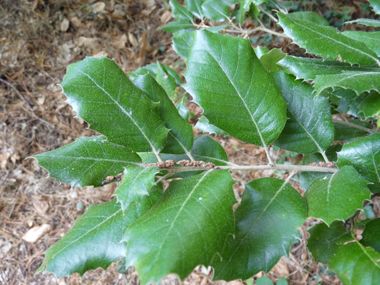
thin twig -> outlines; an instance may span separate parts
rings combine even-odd
[[[263,7],[258,6],[259,10],[265,14],[276,23],[279,21],[272,15],[263,9],[261,8]]]
[[[333,123],[337,123],[348,126],[354,128],[361,129],[359,130],[365,131],[372,134],[378,133],[377,132],[371,129],[358,125],[348,122],[336,119],[332,119]]]
[[[17,89],[17,88],[12,85],[12,84],[7,81],[0,78],[0,82],[2,82],[7,85],[14,89],[16,93],[25,104],[33,116],[42,122],[53,128],[54,128],[54,125],[39,117],[35,114],[32,108],[26,100],[22,95]]]

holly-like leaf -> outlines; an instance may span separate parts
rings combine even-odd
[[[380,57],[380,32],[372,32],[352,31],[345,31],[342,33],[346,36],[355,40],[363,42],[371,49]]]
[[[297,12],[289,13],[288,16],[293,19],[305,20],[310,21],[316,24],[323,26],[329,26],[329,24],[328,20],[327,20],[316,13],[312,11],[299,11]]]
[[[380,262],[377,261],[380,259],[380,253],[375,252],[373,248],[366,248],[356,240],[353,242],[340,246],[336,252],[331,258],[328,264],[330,269],[337,274],[342,283],[346,285],[357,285],[380,284]]]
[[[219,128],[209,123],[208,119],[205,117],[203,117],[199,119],[197,123],[194,127],[204,132],[211,134],[219,135],[221,134],[225,134],[225,132]]]
[[[159,152],[165,144],[168,131],[165,127],[158,113],[158,107],[159,103],[152,102],[142,91],[135,87],[124,73],[113,60],[108,59],[104,57],[98,58],[85,57],[85,59],[77,63],[72,64],[68,67],[67,72],[61,85],[64,93],[67,97],[67,101],[77,113],[77,116],[85,120],[90,124],[90,128],[97,131],[106,136],[109,141],[121,145],[129,146],[133,151],[148,151]]]
[[[226,241],[224,250],[220,255],[216,256],[212,266],[215,268],[214,280],[223,280],[246,279],[263,270],[267,272],[277,263],[281,256],[288,256],[288,251],[294,239],[299,238],[299,234],[295,227],[301,226],[306,219],[307,215],[307,209],[306,202],[300,194],[286,182],[282,180],[273,178],[260,178],[252,181],[246,184],[246,188],[243,194],[241,203],[235,212],[235,236],[228,236]]]
[[[156,102],[160,102],[159,111],[161,117],[165,125],[170,131],[167,138],[167,142],[162,152],[178,154],[187,153],[191,151],[193,143],[193,133],[192,126],[180,116],[176,108],[165,91],[151,75],[151,74],[137,76],[133,83],[148,95],[150,99]],[[161,66],[159,69],[163,69]]]
[[[187,9],[191,11],[193,15],[200,19],[203,19],[204,15],[203,16],[202,4],[206,1],[204,0],[187,0],[183,1],[185,2]]]
[[[184,31],[179,31],[175,33],[174,34],[172,39],[173,43],[173,48],[179,57],[180,56],[183,60],[187,60],[188,55],[193,38],[193,34],[192,32]]]
[[[369,133],[360,129],[355,128],[345,125],[338,123],[334,123],[334,141],[342,141],[354,139],[359,137],[368,135]],[[372,129],[371,125],[368,122],[359,120],[349,120],[348,122],[356,125],[364,127],[370,129]]]
[[[370,200],[371,193],[367,187],[368,181],[361,177],[353,167],[349,166],[345,166],[337,172],[331,175],[316,179],[309,187],[305,194],[305,198],[308,204],[309,216],[323,220],[328,226],[335,220],[344,221],[355,213],[355,211],[362,208],[363,202],[366,199]]]
[[[128,265],[134,265],[143,285],[152,282],[157,282],[169,273],[175,273],[181,278],[185,278],[198,264],[209,265],[211,261],[222,249],[226,236],[233,233],[234,224],[232,206],[236,202],[232,189],[233,181],[230,174],[227,170],[220,171],[210,170],[199,175],[178,181],[172,181],[162,197],[150,211],[128,228],[122,241],[127,241],[127,259]]]
[[[368,92],[374,90],[380,93],[380,72],[360,72],[353,71],[351,72],[346,72],[341,74],[331,75],[317,75],[314,87],[316,91],[316,97],[324,90],[331,87],[338,87],[346,89],[351,89],[356,92],[357,95],[364,92]]]
[[[181,5],[175,0],[170,0],[169,3],[171,7],[172,11],[173,17],[178,20],[182,19],[183,20],[190,21],[190,23],[193,19],[193,16],[191,12],[188,9]]]
[[[154,166],[150,167],[136,166],[129,166],[125,168],[125,169],[122,181],[116,190],[114,195],[118,196],[117,197],[117,202],[121,204],[122,212],[126,211],[131,204],[135,203],[139,203],[141,199],[145,196],[149,194],[148,191],[155,183],[155,175],[160,171],[158,167]]]
[[[229,18],[230,14],[229,8],[227,4],[225,4],[219,0],[207,0],[202,4],[202,8],[204,16],[208,19],[209,19],[213,21],[220,22],[225,20]]]
[[[347,229],[341,221],[335,221],[329,226],[324,223],[318,224],[314,226],[309,230],[310,236],[308,240],[307,246],[316,261],[327,264],[338,248],[342,244],[346,241],[352,240],[351,234],[347,232]]]
[[[380,20],[376,19],[372,19],[360,18],[359,19],[348,21],[343,24],[350,24],[355,23],[362,24],[368,26],[380,27]]]
[[[308,53],[312,53],[325,59],[331,59],[335,60],[339,58],[344,62],[347,62],[353,64],[369,65],[374,64],[380,65],[380,62],[377,58],[376,53],[367,47],[364,43],[356,41],[341,34],[336,28],[332,27],[321,26],[309,21],[304,20],[294,19],[278,11],[279,22],[286,35],[293,39],[294,43],[306,49]]]
[[[380,1],[378,0],[369,0],[370,4],[373,9],[375,13],[380,15]]]
[[[273,72],[277,71],[280,68],[277,66],[277,62],[286,57],[286,54],[281,51],[281,49],[272,48],[269,52],[262,55],[263,56],[258,56],[262,64],[268,71]]]
[[[372,182],[380,182],[380,132],[357,140],[349,143],[345,144],[342,150],[338,154],[338,159],[337,164],[340,168],[346,165],[352,165],[363,177]]]
[[[64,183],[70,183],[72,187],[80,187],[92,185],[96,187],[102,185],[102,181],[108,176],[114,176],[122,172],[125,166],[130,165],[139,165],[141,161],[140,157],[125,146],[115,144],[110,142],[103,136],[94,136],[92,137],[82,137],[70,144],[52,151],[36,155],[32,157],[37,159],[38,163],[49,171],[50,176],[55,178]]]
[[[154,187],[150,190],[150,195],[143,198],[140,203],[132,205],[123,213],[120,205],[115,200],[99,205],[90,206],[85,214],[75,221],[74,225],[66,235],[46,251],[44,261],[36,273],[42,272],[47,264],[46,272],[51,272],[55,274],[57,278],[67,276],[76,273],[82,274],[89,270],[100,267],[106,269],[112,262],[116,262],[119,258],[126,256],[126,244],[120,242],[126,228],[140,217],[151,208],[161,196],[163,191],[162,184]]]
[[[170,22],[164,26],[163,26],[158,29],[161,29],[169,33],[174,33],[181,30],[194,30],[194,25],[190,22],[183,20],[177,20],[179,21],[174,21]]]
[[[362,72],[380,72],[380,68],[375,66],[364,66],[366,67],[352,66],[351,64],[337,61],[325,60],[313,58],[305,58],[290,56],[288,55],[277,63],[279,65],[283,68],[285,72],[295,75],[297,79],[302,78],[306,80],[314,80],[317,75],[321,75],[338,74],[344,73],[348,71]]]
[[[249,41],[241,38],[237,38],[227,35],[214,34],[206,31],[196,31],[187,64],[188,69],[185,75],[187,82],[184,87],[193,97],[195,102],[204,109],[204,114],[211,123],[240,140],[262,146],[266,146],[277,138],[285,124],[286,118],[286,105],[281,96],[280,90],[276,87],[272,75],[266,71],[255,54]]]
[[[323,153],[329,146],[332,142],[334,137],[334,131],[328,99],[324,97],[316,97],[312,94],[314,89],[307,83],[300,81],[296,81],[294,76],[286,74],[280,71],[275,73],[276,84],[282,90],[283,98],[288,105],[287,114],[289,118],[281,134],[274,144],[283,149],[300,153],[309,153],[318,152]]]
[[[373,248],[378,252],[380,253],[380,219],[378,218],[368,222],[365,226],[365,228],[362,234],[362,239],[360,242],[365,246],[369,246]]]

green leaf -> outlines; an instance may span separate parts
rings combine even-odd
[[[212,134],[218,135],[225,134],[225,132],[219,128],[209,123],[208,119],[205,117],[203,117],[199,119],[197,123],[194,127],[202,131],[207,133]]]
[[[364,92],[368,92],[374,90],[380,93],[380,72],[358,72],[355,71],[351,72],[346,72],[341,74],[331,75],[317,75],[314,86],[317,96],[325,89],[332,87],[338,87],[346,89],[350,89],[354,90],[357,95]]]
[[[170,22],[164,26],[163,26],[157,29],[161,29],[169,33],[173,33],[182,30],[194,30],[194,25],[191,23],[187,21],[183,20],[177,20],[179,21],[174,21]]]
[[[354,20],[345,22],[344,24],[348,24],[355,23],[362,24],[368,26],[380,27],[380,20],[378,19],[371,19],[361,18]]]
[[[183,60],[187,60],[188,55],[193,38],[193,32],[183,31],[184,30],[174,33],[172,40],[173,42],[173,48],[178,56],[180,56]]]
[[[358,41],[363,42],[372,50],[378,55],[376,56],[380,56],[380,32],[372,32],[352,31],[344,31],[343,34],[348,37]]]
[[[364,230],[362,234],[362,239],[360,242],[365,246],[369,246],[373,248],[378,252],[380,252],[380,219],[378,218],[367,223]]]
[[[42,272],[47,264],[46,272],[53,272],[57,278],[70,275],[77,272],[81,275],[87,271],[93,269],[100,267],[106,269],[112,262],[116,262],[118,258],[126,256],[126,244],[120,242],[126,228],[140,217],[153,206],[162,194],[162,184],[154,187],[150,190],[150,196],[144,197],[139,204],[131,205],[124,214],[120,206],[115,200],[99,205],[90,206],[85,214],[75,221],[74,225],[66,235],[46,251],[44,261],[36,273]]]
[[[289,13],[288,16],[293,19],[304,20],[310,21],[321,26],[329,26],[329,24],[328,20],[327,20],[316,13],[312,11],[299,11],[297,12]]]
[[[257,5],[259,5],[267,2],[270,0],[243,0],[245,3],[252,2]]]
[[[371,3],[370,4],[372,7],[375,13],[380,15],[380,1],[378,0],[367,0]]]
[[[273,282],[268,277],[262,276],[264,277],[261,277],[257,279],[256,280],[256,284],[259,285],[273,285]]]
[[[288,55],[277,63],[279,65],[288,73],[295,75],[298,79],[302,78],[306,80],[314,80],[317,75],[321,75],[338,74],[344,73],[348,71],[353,71],[357,72],[361,71],[370,72],[380,72],[379,67],[373,66],[364,66],[366,67],[352,66],[351,64],[337,61],[332,61],[313,58],[305,58],[290,56]]]
[[[165,91],[151,75],[151,74],[137,76],[133,83],[140,89],[145,92],[152,101],[160,102],[159,111],[161,118],[164,122],[165,125],[170,131],[168,135],[167,142],[162,152],[179,154],[191,152],[193,142],[193,133],[192,126],[180,116],[176,108]],[[163,70],[162,66],[158,65],[159,70]]]
[[[341,34],[336,28],[321,26],[309,21],[294,19],[278,11],[279,23],[284,30],[285,34],[293,39],[294,43],[306,49],[308,53],[312,53],[325,59],[331,59],[335,60],[339,58],[344,62],[347,62],[352,64],[359,63],[357,64],[368,65],[375,64],[380,65],[380,62],[377,58],[376,53],[367,47],[364,43],[353,40]]]
[[[342,141],[349,140],[368,135],[369,133],[365,131],[345,125],[338,123],[334,123],[334,141]],[[370,129],[372,129],[371,125],[367,122],[359,120],[350,120],[347,122],[357,125]]]
[[[280,68],[277,66],[277,62],[286,57],[286,54],[281,51],[281,49],[273,48],[267,53],[266,53],[259,57],[260,61],[262,64],[268,71],[273,72],[277,71]]]
[[[380,132],[357,140],[349,143],[345,144],[341,152],[338,153],[338,159],[337,164],[340,168],[346,165],[352,165],[363,177],[372,182],[380,182]]]
[[[193,16],[191,12],[188,9],[181,5],[175,0],[170,0],[169,3],[171,7],[172,11],[173,17],[178,20],[183,20],[190,21],[190,23],[193,19]]]
[[[48,170],[50,175],[63,183],[70,183],[72,187],[80,187],[92,185],[96,187],[102,185],[102,181],[108,176],[114,176],[122,172],[125,166],[132,164],[137,165],[142,161],[137,154],[132,152],[129,148],[109,142],[104,136],[94,136],[92,137],[81,137],[74,142],[68,145],[52,151],[36,155],[31,157],[36,159],[40,165]]]
[[[210,32],[217,33],[221,31],[226,28],[232,26],[229,24],[221,24],[223,25],[219,25],[211,27],[206,28],[204,29]]]
[[[127,241],[127,261],[129,265],[134,265],[143,285],[152,282],[157,282],[170,273],[175,273],[183,280],[198,264],[208,265],[218,252],[222,249],[226,236],[233,233],[233,215],[232,206],[236,202],[232,189],[234,183],[228,170],[211,170],[196,176],[178,181],[172,181],[163,196],[151,210],[127,229],[122,241]]]
[[[72,64],[68,67],[67,72],[61,85],[69,103],[78,116],[86,121],[90,124],[91,129],[95,130],[106,136],[109,141],[121,145],[129,146],[133,151],[150,151],[159,152],[165,144],[168,131],[161,120],[158,111],[158,103],[153,102],[140,90],[132,84],[132,83],[115,62],[104,57],[98,58],[85,57],[85,59],[77,63]]]
[[[309,216],[323,220],[328,226],[335,220],[344,221],[355,213],[355,211],[362,208],[363,202],[366,199],[370,200],[371,193],[367,187],[368,181],[361,177],[353,167],[349,166],[345,166],[337,172],[331,175],[316,179],[309,187],[305,194],[305,198],[308,204]]]
[[[184,1],[187,7],[187,9],[191,11],[193,15],[200,19],[203,19],[204,15],[203,16],[202,5],[205,1],[206,0],[186,0]]]
[[[313,89],[309,84],[300,81],[296,81],[294,76],[279,71],[275,73],[275,78],[277,86],[282,90],[283,98],[288,105],[287,114],[289,118],[281,134],[275,142],[275,145],[283,149],[300,153],[309,153],[318,152],[323,153],[333,141],[334,133],[329,104],[327,98],[323,97],[316,97],[312,94]]]
[[[188,69],[185,74],[187,82],[184,87],[193,97],[195,102],[204,109],[204,114],[210,123],[220,128],[240,140],[262,146],[266,146],[277,138],[285,124],[286,118],[286,105],[281,96],[280,90],[276,87],[272,75],[266,71],[257,58],[248,40],[227,35],[214,34],[206,31],[196,31],[193,44],[187,62]]]
[[[300,194],[286,182],[282,180],[273,178],[260,178],[252,181],[246,184],[246,188],[243,194],[241,203],[235,212],[235,237],[228,235],[221,257],[216,258],[212,266],[215,268],[214,280],[223,280],[246,279],[261,271],[267,272],[277,263],[281,256],[288,256],[288,251],[294,239],[299,238],[299,234],[295,227],[301,226],[306,219],[307,215],[307,209],[306,202]]]
[[[329,226],[324,223],[318,224],[314,226],[309,230],[310,238],[308,239],[307,246],[316,261],[322,263],[327,264],[336,251],[340,247],[339,243],[344,243],[345,239],[352,240],[351,234],[347,232],[347,229],[341,221],[335,221]]]
[[[280,278],[277,280],[277,281],[276,285],[288,285],[288,283],[284,276]]]
[[[366,119],[370,118],[371,117],[378,116],[379,118],[380,112],[380,96],[379,92],[372,91],[369,95],[364,98],[363,99],[358,106],[359,112],[363,113]]]
[[[202,4],[202,8],[204,16],[208,19],[209,19],[213,21],[220,22],[225,20],[229,18],[230,14],[229,8],[227,4],[225,4],[219,0],[207,0]]]
[[[333,272],[337,274],[342,283],[346,285],[357,285],[380,284],[380,264],[378,261],[380,258],[380,253],[375,252],[373,248],[366,248],[357,241],[340,246],[334,255],[332,256],[328,265]]]
[[[129,166],[125,168],[123,179],[120,184],[117,188],[114,195],[118,196],[117,197],[117,202],[121,204],[122,211],[125,212],[131,204],[135,203],[139,203],[144,196],[149,195],[148,190],[154,185],[155,181],[155,175],[160,172],[159,168],[155,166],[151,167]]]

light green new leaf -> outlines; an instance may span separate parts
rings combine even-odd
[[[90,206],[84,215],[75,221],[74,225],[66,235],[46,251],[44,261],[36,273],[42,272],[47,264],[46,272],[53,272],[57,278],[67,276],[76,273],[82,274],[89,270],[100,267],[106,269],[112,262],[116,262],[119,258],[126,256],[126,244],[120,242],[126,228],[140,217],[151,208],[161,196],[163,191],[162,184],[154,187],[150,190],[150,195],[143,198],[139,204],[132,205],[123,213],[120,206],[115,200],[99,205]]]
[[[337,172],[331,175],[316,179],[309,187],[305,194],[305,198],[308,204],[309,216],[323,220],[328,226],[335,220],[344,221],[355,213],[355,211],[362,208],[363,202],[366,199],[370,200],[371,193],[367,187],[368,181],[361,177],[353,167],[349,166],[345,166]]]
[[[297,12],[289,13],[288,16],[293,19],[305,20],[313,22],[316,24],[323,26],[329,26],[329,22],[318,14],[312,11],[299,11]]]
[[[317,75],[315,81],[314,87],[316,92],[316,97],[324,90],[331,87],[338,87],[346,89],[352,89],[358,95],[364,92],[369,92],[373,90],[380,92],[380,72],[368,72],[355,71],[351,72],[346,72],[341,74],[331,75]]]
[[[170,22],[164,26],[163,26],[157,29],[161,29],[169,33],[174,33],[181,30],[194,30],[194,26],[191,22],[183,20],[177,20],[179,21],[174,21]]]
[[[367,0],[371,3],[370,4],[372,7],[375,13],[380,15],[380,0]]]
[[[205,117],[203,117],[199,119],[197,123],[194,127],[204,132],[211,134],[219,135],[221,134],[225,134],[225,132],[219,128],[209,123],[208,119]]]
[[[155,166],[150,167],[134,166],[128,166],[125,168],[124,175],[122,181],[116,190],[114,195],[117,196],[117,202],[121,204],[122,212],[126,211],[131,204],[135,203],[139,203],[144,196],[149,195],[148,190],[154,185],[155,181],[155,175],[160,172],[159,168]]]
[[[241,203],[235,212],[235,235],[227,237],[224,249],[220,256],[216,257],[212,265],[215,269],[214,280],[223,280],[246,279],[261,271],[267,272],[277,263],[281,256],[287,256],[290,247],[294,239],[299,238],[299,234],[295,227],[301,226],[306,219],[307,215],[307,208],[306,203],[302,196],[292,187],[286,182],[282,180],[273,178],[260,178],[252,181],[246,184],[246,188],[243,194]]]
[[[203,108],[205,117],[214,125],[240,140],[265,147],[276,139],[285,125],[286,117],[286,104],[282,98],[280,90],[276,86],[272,75],[266,71],[255,54],[248,40],[228,35],[215,34],[205,31],[196,31],[187,63],[188,68],[185,74],[187,82],[184,87],[193,97],[195,102]]]
[[[227,4],[225,4],[219,0],[206,0],[202,5],[202,10],[205,17],[213,21],[220,22],[225,20],[229,18],[230,14],[229,8]]]
[[[354,20],[345,22],[344,24],[348,24],[355,23],[362,24],[368,26],[380,27],[380,20],[376,19],[371,19],[361,18]]]
[[[152,102],[142,91],[135,87],[124,73],[113,60],[108,59],[104,57],[98,58],[85,57],[85,59],[77,63],[72,64],[68,67],[67,72],[61,85],[63,92],[67,97],[67,102],[72,106],[78,117],[82,118],[90,124],[90,128],[97,131],[106,136],[109,141],[121,145],[129,146],[133,151],[148,151],[159,152],[165,144],[168,131],[160,118],[158,111],[158,107],[159,103]]]
[[[359,285],[380,284],[380,262],[377,261],[380,259],[380,253],[375,252],[373,248],[366,248],[356,240],[353,242],[340,246],[336,252],[331,258],[328,264],[330,269],[335,273],[336,273],[344,285]]]
[[[294,76],[286,74],[280,71],[274,74],[277,86],[282,90],[283,97],[287,105],[287,114],[289,118],[281,134],[275,142],[275,145],[283,149],[300,153],[309,153],[318,152],[323,153],[329,146],[332,142],[334,137],[334,131],[328,99],[324,97],[316,97],[312,94],[314,89],[307,83],[300,81],[296,81]]]
[[[257,279],[256,280],[256,285],[274,285],[274,284],[268,277],[264,276],[261,277]]]
[[[108,176],[114,176],[122,172],[125,166],[130,165],[138,165],[141,161],[140,157],[125,146],[115,144],[110,142],[103,136],[95,136],[91,137],[82,137],[70,144],[52,151],[36,155],[32,157],[37,159],[39,164],[48,170],[50,175],[63,183],[70,183],[72,187],[80,187],[92,185],[96,187],[102,185],[102,181]]]
[[[285,34],[293,39],[294,43],[306,49],[308,53],[312,53],[325,59],[331,59],[335,60],[339,58],[344,62],[347,62],[353,64],[369,65],[374,64],[380,65],[380,61],[377,58],[376,53],[367,47],[364,43],[356,41],[343,35],[335,28],[331,27],[321,26],[309,21],[296,19],[292,19],[291,17],[278,11],[279,23],[284,30]]]
[[[380,219],[378,218],[368,222],[365,226],[365,228],[362,234],[362,239],[360,242],[365,246],[369,246],[373,248],[378,252],[380,252]]]
[[[380,56],[380,32],[372,32],[352,31],[345,31],[342,33],[346,36],[355,40],[363,42],[379,56]]]
[[[133,82],[138,88],[145,92],[152,101],[160,102],[159,111],[161,117],[166,127],[170,130],[167,138],[167,142],[162,152],[178,154],[187,153],[191,151],[193,143],[193,133],[192,126],[180,116],[176,108],[165,91],[152,76],[150,73],[145,75],[138,75]],[[158,69],[162,70],[163,69],[160,65]]]
[[[192,32],[184,31],[179,31],[175,33],[174,34],[172,39],[173,43],[173,48],[179,57],[180,56],[183,60],[187,60],[188,55],[191,45],[193,38],[193,34]]]
[[[337,61],[332,61],[313,58],[305,58],[290,56],[288,55],[277,63],[279,65],[288,73],[295,75],[298,79],[302,78],[306,80],[314,80],[317,75],[321,75],[338,74],[345,73],[346,71],[365,72],[380,72],[380,68],[377,66],[364,66],[366,67],[352,66],[351,64]]]
[[[267,53],[266,53],[259,57],[260,61],[262,64],[268,71],[273,72],[277,71],[280,68],[277,66],[277,62],[286,57],[286,54],[281,51],[281,49],[273,48]]]
[[[227,170],[217,171],[211,170],[190,178],[171,182],[169,187],[164,193],[162,197],[150,211],[128,228],[122,240],[128,242],[126,259],[129,265],[134,265],[143,285],[152,282],[157,282],[170,273],[174,273],[183,279],[198,265],[202,264],[206,266],[210,264],[212,260],[222,249],[226,236],[233,233],[233,205],[236,201],[232,189],[233,181],[230,174]]]
[[[349,143],[345,144],[342,150],[338,154],[338,159],[337,164],[340,168],[346,165],[352,165],[363,177],[372,182],[380,182],[380,132],[357,140]]]
[[[370,134],[366,131],[338,123],[334,123],[334,141],[341,141],[350,140]],[[370,129],[372,129],[371,125],[368,122],[359,120],[348,120],[348,122],[356,125],[364,127]]]
[[[184,0],[184,1],[186,5],[187,9],[191,11],[193,15],[200,19],[203,19],[204,15],[203,16],[202,5],[205,1],[206,0]]]
[[[190,22],[193,20],[193,16],[191,12],[188,9],[181,5],[175,0],[170,0],[169,3],[171,7],[172,11],[173,17],[178,20],[182,19]]]
[[[350,233],[347,232],[347,229],[341,221],[334,221],[329,227],[324,223],[318,224],[314,226],[309,230],[310,236],[307,243],[307,246],[316,261],[322,263],[327,264],[336,251],[342,243],[353,239]]]

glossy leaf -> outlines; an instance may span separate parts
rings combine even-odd
[[[178,20],[182,19],[183,20],[190,21],[190,23],[193,19],[193,16],[191,12],[188,9],[181,5],[175,0],[170,0],[169,3],[171,7],[172,11],[173,17]]]
[[[329,104],[327,98],[323,97],[316,97],[312,94],[314,89],[307,83],[300,81],[296,81],[294,76],[286,74],[283,72],[277,72],[275,75],[276,84],[282,91],[283,97],[287,104],[287,114],[289,118],[281,134],[275,142],[275,145],[283,149],[300,153],[309,153],[318,152],[323,153],[333,141],[334,133]]]
[[[161,118],[164,122],[165,126],[170,130],[167,138],[167,142],[162,152],[179,154],[191,152],[193,141],[193,133],[192,126],[180,116],[176,108],[165,91],[150,74],[136,76],[138,77],[132,82],[140,89],[145,92],[152,101],[159,102],[159,111]],[[158,69],[162,70],[163,69],[160,65]]]
[[[380,252],[380,219],[378,218],[367,223],[364,230],[362,234],[362,239],[360,242],[365,246],[369,246],[373,248],[378,252]]]
[[[314,80],[317,75],[322,75],[337,74],[344,73],[348,71],[362,72],[380,72],[380,68],[375,66],[364,66],[366,67],[352,66],[351,64],[337,61],[332,61],[313,58],[305,58],[290,56],[288,55],[277,63],[279,65],[288,73],[295,75],[297,79],[302,78],[306,80]]]
[[[129,265],[134,265],[143,285],[152,282],[157,282],[169,273],[176,273],[181,278],[185,278],[198,264],[209,265],[216,253],[221,251],[226,236],[233,233],[233,215],[232,206],[236,202],[232,189],[233,181],[228,170],[216,171],[211,170],[193,177],[178,181],[172,181],[162,197],[157,203],[154,208],[128,228],[122,241],[127,241],[127,261]]]
[[[363,202],[366,199],[370,200],[371,193],[367,187],[368,181],[361,177],[353,167],[345,166],[337,172],[331,175],[316,179],[309,187],[305,194],[305,198],[308,204],[309,216],[323,220],[328,226],[335,220],[344,221],[355,213],[355,211],[362,208]]]
[[[349,143],[345,144],[342,150],[338,154],[338,159],[337,164],[340,168],[346,165],[352,165],[363,177],[372,182],[380,182],[380,132],[357,140]]]
[[[206,31],[196,31],[193,43],[187,63],[188,68],[185,74],[187,82],[184,87],[193,97],[195,102],[204,109],[204,114],[208,119],[210,123],[224,130],[231,135],[243,141],[263,146],[268,144],[278,137],[286,121],[286,105],[281,96],[280,90],[276,87],[272,75],[266,71],[257,58],[248,40],[227,35],[214,34]]]
[[[136,165],[140,164],[141,160],[137,154],[132,152],[129,148],[109,142],[104,136],[95,136],[91,137],[82,137],[70,144],[52,151],[36,155],[32,157],[37,159],[38,163],[49,171],[50,176],[55,178],[64,183],[70,183],[72,187],[80,187],[92,185],[96,187],[102,185],[102,181],[108,176],[114,176],[122,172],[125,166],[130,165]]]
[[[375,13],[380,15],[380,1],[378,0],[369,0],[370,4],[373,9]]]
[[[57,278],[70,275],[76,272],[81,275],[86,271],[100,267],[106,269],[112,262],[116,262],[121,257],[126,256],[126,244],[120,242],[126,228],[140,217],[152,207],[160,197],[163,191],[161,183],[160,186],[153,187],[150,191],[150,195],[143,198],[140,203],[132,205],[123,213],[119,204],[114,200],[103,204],[90,206],[87,211],[83,216],[76,220],[73,226],[66,235],[46,251],[44,261],[36,273],[43,271],[46,265],[46,272],[53,272]]]
[[[208,119],[205,117],[203,117],[199,119],[197,123],[194,127],[202,131],[207,133],[212,134],[218,135],[225,134],[225,132],[219,128],[209,123]]]
[[[179,21],[174,21],[170,22],[164,26],[163,26],[158,29],[161,29],[169,33],[174,33],[181,30],[194,30],[194,26],[191,22],[183,20],[177,20]]]
[[[342,33],[346,36],[355,40],[363,42],[371,49],[380,57],[380,32],[372,32],[352,31],[345,31]]]
[[[356,23],[368,26],[380,27],[380,20],[378,19],[371,19],[362,18],[354,20],[345,22],[345,24],[349,24]]]
[[[206,0],[202,5],[202,10],[205,17],[210,20],[219,22],[228,19],[230,15],[230,12],[227,4],[225,4],[219,0]]]
[[[150,167],[136,166],[129,166],[125,168],[123,179],[120,184],[117,188],[114,195],[118,196],[117,197],[117,202],[121,204],[122,212],[126,211],[131,204],[135,203],[139,203],[144,196],[149,195],[148,190],[154,185],[155,181],[155,175],[160,171],[158,167],[154,166]]]
[[[186,5],[187,9],[191,11],[193,15],[200,19],[203,19],[204,15],[203,16],[202,5],[205,1],[206,0],[184,0],[184,1]]]
[[[332,256],[328,265],[333,272],[337,274],[342,283],[346,285],[357,285],[380,284],[380,262],[377,261],[380,259],[380,253],[375,252],[373,248],[366,248],[357,241],[340,246],[334,255]]]
[[[205,29],[205,30],[215,33],[217,33],[221,31],[226,28],[232,26],[229,24],[221,24],[223,25],[218,25],[206,28]]]
[[[180,56],[183,60],[187,60],[188,55],[193,38],[193,34],[192,32],[184,31],[179,31],[174,34],[172,39],[173,43],[173,48],[179,57]]]
[[[359,112],[363,113],[366,119],[370,118],[371,117],[378,116],[379,118],[380,112],[380,96],[379,92],[373,91],[364,98],[363,99],[358,105]]]
[[[312,53],[325,59],[330,59],[335,60],[339,58],[344,62],[347,62],[352,64],[359,63],[357,64],[368,65],[375,64],[380,65],[380,62],[377,58],[376,53],[367,47],[364,43],[353,40],[341,34],[336,28],[321,26],[309,21],[294,19],[278,11],[279,23],[284,30],[285,35],[291,37],[296,44],[306,49],[308,53]]]
[[[310,236],[307,242],[307,246],[316,261],[326,264],[328,263],[330,259],[334,254],[342,243],[346,241],[352,240],[352,236],[347,230],[347,229],[341,221],[335,221],[329,226],[324,223],[318,224],[314,226],[309,230]]]
[[[329,26],[329,22],[324,18],[319,15],[315,12],[311,11],[299,11],[297,12],[289,13],[288,16],[293,19],[305,20],[310,21],[316,24],[323,26]]]
[[[67,72],[61,85],[64,93],[67,97],[67,102],[72,106],[78,117],[82,118],[90,124],[90,128],[97,131],[106,136],[109,141],[121,145],[129,146],[133,151],[155,151],[159,152],[165,144],[168,131],[161,120],[158,111],[158,107],[159,103],[152,102],[142,91],[135,87],[124,73],[113,60],[108,59],[104,57],[98,58],[85,57],[85,59],[77,63],[72,64],[68,67]]]
[[[334,141],[342,141],[349,140],[368,135],[369,133],[365,131],[345,125],[338,123],[334,123]],[[357,125],[370,129],[372,129],[371,125],[367,122],[359,120],[348,120],[348,122]]]
[[[286,57],[286,54],[281,51],[281,49],[274,48],[269,51],[269,52],[264,54],[260,57],[258,56],[262,64],[268,71],[273,72],[277,71],[280,68],[277,66],[277,62]]]
[[[287,256],[290,247],[294,239],[299,238],[299,234],[295,227],[301,226],[306,219],[307,215],[307,208],[306,203],[302,196],[293,188],[288,184],[282,180],[273,178],[260,178],[252,181],[246,184],[246,188],[243,194],[241,203],[235,212],[235,226],[236,224],[235,237],[228,236],[221,256],[217,256],[214,261],[213,266],[215,270],[214,280],[223,280],[246,279],[261,271],[268,272],[278,261],[283,255]]]
[[[316,97],[325,89],[332,87],[338,87],[347,89],[351,89],[359,95],[360,93],[367,92],[374,90],[380,93],[380,72],[357,72],[353,71],[340,74],[332,75],[317,75],[314,87],[316,91]]]

